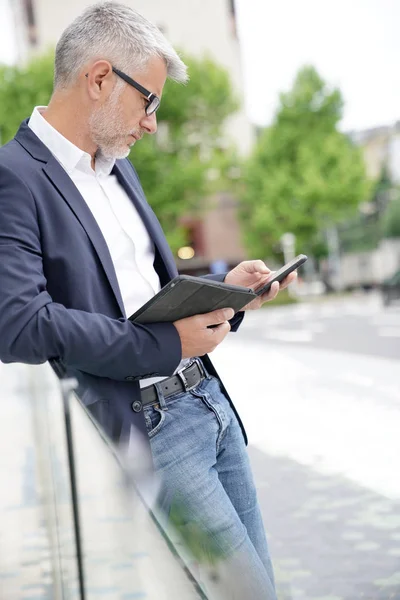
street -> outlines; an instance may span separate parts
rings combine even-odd
[[[342,299],[267,309],[248,314],[239,332],[229,336],[213,354],[213,360],[240,412],[249,435],[249,448],[275,569],[280,600],[354,600],[359,597],[368,600],[400,599],[400,310],[396,308],[384,309],[378,296],[365,294]]]
[[[245,336],[255,341],[260,341],[259,333],[261,332],[262,340],[281,344],[300,345],[316,348],[396,359],[400,359],[400,307],[383,308],[380,294],[372,293],[360,293],[350,297],[327,301],[323,299],[319,302],[285,306],[275,308],[272,304],[261,313],[255,312],[246,314],[246,324],[241,330],[241,336]]]

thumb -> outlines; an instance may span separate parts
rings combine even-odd
[[[253,261],[249,261],[246,263],[244,263],[245,267],[245,270],[249,273],[258,273],[264,275],[269,274],[271,271],[265,264],[262,260],[255,260]]]
[[[234,317],[235,311],[231,308],[226,308],[224,309],[218,309],[214,311],[200,315],[199,316],[204,326],[213,325],[217,325],[226,321]]]

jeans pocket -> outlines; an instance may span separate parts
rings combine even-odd
[[[154,437],[161,429],[165,420],[166,416],[165,412],[157,406],[152,406],[144,408],[144,416],[146,427],[148,434],[149,438]]]
[[[212,400],[212,392],[210,396],[209,391],[201,390],[191,390],[192,394],[203,402],[203,403],[211,413],[213,413],[216,420],[220,429],[224,428],[223,427],[223,423],[220,412],[218,408]]]

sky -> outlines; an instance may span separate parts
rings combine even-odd
[[[345,130],[367,128],[400,120],[400,0],[284,0],[236,0],[238,19],[238,27],[241,43],[247,111],[252,121],[261,125],[270,123],[275,112],[280,92],[290,89],[297,71],[302,65],[312,64],[329,84],[340,88],[345,101],[344,117],[340,127]]]
[[[289,89],[299,68],[305,64],[313,64],[329,85],[340,87],[345,101],[344,117],[340,125],[343,130],[360,129],[393,123],[400,119],[400,0],[297,0],[235,0],[237,8],[238,26],[241,49],[246,108],[250,120],[257,125],[266,125],[272,121],[277,105],[279,93]],[[0,62],[12,62],[16,55],[15,42],[11,33],[10,18],[10,0],[0,0]]]

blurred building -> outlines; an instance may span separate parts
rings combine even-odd
[[[360,205],[360,214],[358,220],[352,223],[344,224],[341,231],[341,244],[345,249],[341,256],[340,269],[340,283],[343,288],[355,288],[359,287],[370,288],[378,286],[400,268],[400,239],[393,238],[387,239],[381,239],[381,219],[390,201],[398,197],[397,187],[400,183],[400,120],[393,125],[383,126],[362,130],[349,132],[350,139],[362,149],[365,164],[368,177],[378,183],[373,199]],[[357,248],[361,244],[365,249]]]
[[[229,73],[234,90],[242,105],[239,111],[228,120],[225,127],[225,139],[234,143],[241,155],[249,154],[254,141],[254,131],[245,114],[239,42],[236,29],[235,0],[121,0],[126,4],[137,10],[157,25],[175,46],[195,56],[207,54],[224,67]],[[178,260],[180,270],[201,272],[208,269],[210,264],[216,261],[225,261],[228,265],[235,264],[246,256],[241,240],[236,207],[234,199],[224,194],[214,199],[204,218],[186,218],[185,223],[189,232],[190,243],[195,253],[193,258],[186,260]],[[91,0],[70,0],[66,2],[56,2],[52,0],[13,0],[15,21],[18,32],[19,56],[22,61],[34,52],[42,52],[54,45],[64,29],[82,10],[95,2]]]
[[[376,180],[381,174],[383,169],[386,168],[393,184],[400,184],[400,120],[393,125],[382,126],[364,130],[351,132],[350,136],[353,141],[362,148],[368,176]]]

